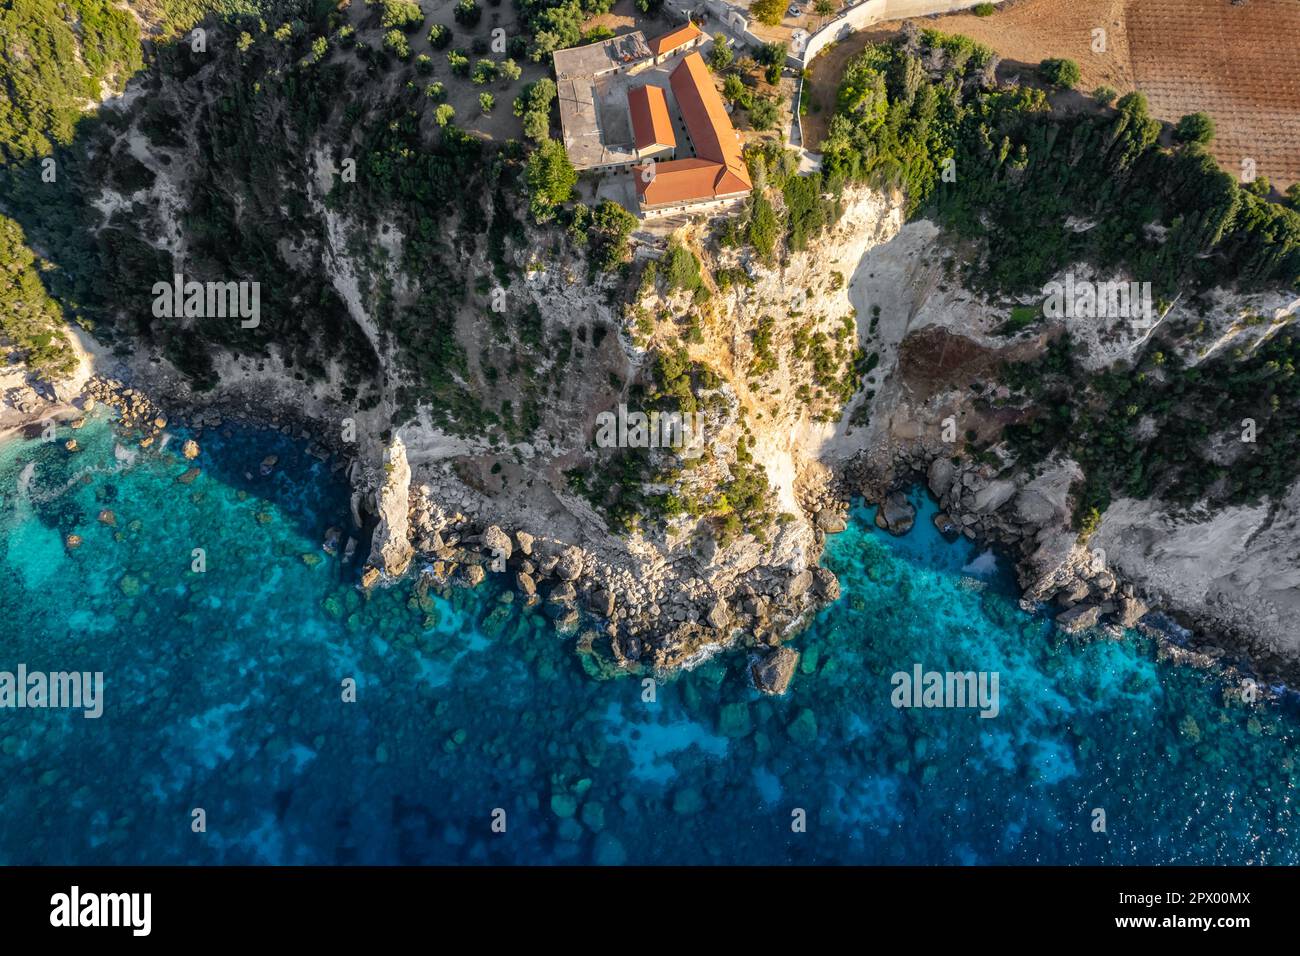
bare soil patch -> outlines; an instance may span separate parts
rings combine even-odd
[[[1276,188],[1300,180],[1300,4],[1292,0],[1252,0],[1240,6],[1215,0],[1129,0],[1128,28],[1135,83],[1148,97],[1154,114],[1170,121],[1191,112],[1204,111],[1213,117],[1218,131],[1211,150],[1229,173],[1241,175],[1243,158],[1255,159],[1258,174],[1268,176]]]
[[[1154,115],[1173,123],[1188,112],[1205,111],[1214,118],[1218,132],[1212,152],[1227,171],[1239,176],[1243,157],[1254,158],[1258,171],[1281,189],[1300,178],[1300,41],[1300,4],[1292,0],[1252,0],[1237,7],[1225,0],[1011,0],[987,18],[964,13],[919,20],[921,26],[966,35],[995,49],[1006,60],[1032,67],[1048,56],[1075,59],[1082,72],[1081,90],[1089,92],[1104,84],[1123,94],[1137,88],[1147,95]],[[825,136],[844,64],[867,44],[894,36],[902,21],[890,21],[870,29],[828,49],[814,61],[812,79],[807,87],[811,109],[804,119],[805,141],[814,150]],[[1095,29],[1105,30],[1105,51],[1093,52]]]

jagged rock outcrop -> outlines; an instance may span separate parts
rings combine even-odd
[[[410,541],[409,502],[411,471],[407,458],[405,445],[400,437],[395,437],[384,453],[384,475],[376,496],[376,514],[379,521],[373,533],[371,564],[390,577],[398,577],[405,573],[414,555],[414,549]]]

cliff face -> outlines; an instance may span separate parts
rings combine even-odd
[[[1137,621],[1146,602],[1172,605],[1212,628],[1254,636],[1259,652],[1294,660],[1299,650],[1287,630],[1300,560],[1286,548],[1295,525],[1296,491],[1255,507],[1175,511],[1157,498],[1115,500],[1090,541],[1081,541],[1071,522],[1080,466],[1064,457],[1020,464],[1011,458],[1002,433],[1026,414],[1000,379],[1003,364],[1037,358],[1063,330],[1072,333],[1080,366],[1091,371],[1132,362],[1163,328],[1197,326],[1197,335],[1174,336],[1187,365],[1253,349],[1293,321],[1298,303],[1284,296],[1216,294],[1193,305],[1177,300],[1147,327],[1066,319],[1007,331],[1016,307],[1037,307],[1037,297],[995,302],[966,288],[960,275],[973,250],[953,247],[930,221],[904,222],[902,198],[858,187],[845,194],[836,223],[802,250],[764,260],[746,244],[720,241],[725,223],[688,224],[666,240],[635,233],[629,276],[594,272],[579,241],[559,228],[526,225],[516,168],[464,141],[452,146],[408,117],[324,112],[315,130],[296,123],[281,100],[256,92],[280,70],[283,53],[260,45],[238,62],[198,61],[177,49],[169,69],[138,78],[96,133],[84,167],[68,173],[85,197],[85,229],[129,275],[128,285],[82,298],[101,309],[96,367],[157,388],[183,419],[200,422],[214,404],[254,419],[306,418],[351,463],[359,509],[375,519],[367,586],[420,567],[422,586],[474,585],[492,573],[508,575],[527,601],[542,604],[562,632],[577,632],[597,671],[684,666],[733,643],[754,647],[757,673],[783,673],[775,652],[802,616],[839,592],[832,575],[816,567],[826,535],[842,529],[849,494],[886,502],[882,520],[898,532],[912,519],[890,492],[920,473],[942,504],[950,532],[1004,543],[1018,555],[1028,600],[1053,603],[1070,628]],[[137,323],[132,295],[179,270],[201,279],[269,275],[261,326]],[[602,449],[596,439],[602,415],[674,406],[702,415],[702,453],[687,460],[668,449]],[[395,185],[343,180],[342,165],[355,154],[365,175],[429,153],[447,168],[473,168],[464,206],[415,202]],[[238,129],[219,103],[222,95],[248,96]],[[70,272],[75,256],[51,234],[51,254]],[[690,258],[699,282],[680,284],[675,266]],[[247,147],[264,136],[266,155]]]
[[[1195,304],[1175,300],[1147,324],[1073,318],[1038,324],[1011,336],[1003,331],[1015,305],[1038,305],[1036,300],[993,302],[952,281],[944,262],[952,254],[932,223],[909,222],[893,240],[866,253],[852,285],[858,313],[880,306],[882,386],[869,402],[871,429],[861,451],[845,464],[850,486],[878,500],[909,474],[922,473],[943,508],[951,533],[999,542],[1018,555],[1027,604],[1046,603],[1066,630],[1082,630],[1111,623],[1134,626],[1152,606],[1173,614],[1194,629],[1188,641],[1213,656],[1244,655],[1265,674],[1300,677],[1300,639],[1290,620],[1300,598],[1300,554],[1294,546],[1300,482],[1254,506],[1177,506],[1158,497],[1117,499],[1105,510],[1093,535],[1080,535],[1072,518],[1081,470],[1071,459],[1016,463],[1003,440],[1004,428],[1034,410],[1018,406],[1002,381],[1001,366],[1042,356],[1048,342],[1068,330],[1077,362],[1084,370],[1130,369],[1157,335],[1189,367],[1227,355],[1249,356],[1260,344],[1295,323],[1300,301],[1284,293],[1240,294],[1217,288]],[[1070,271],[1079,279],[1116,279],[1080,264]],[[842,460],[855,451],[832,442],[825,448]],[[1230,462],[1239,451],[1229,443],[1214,455]],[[1155,421],[1141,423],[1139,430],[1159,428]],[[1232,432],[1237,422],[1218,422]]]
[[[530,600],[542,601],[563,631],[577,628],[580,610],[594,612],[619,666],[679,667],[732,643],[775,647],[803,613],[838,592],[832,575],[815,567],[826,531],[842,529],[844,503],[823,494],[831,475],[818,454],[836,427],[820,420],[838,407],[834,396],[803,387],[820,373],[826,381],[854,375],[852,342],[877,337],[853,311],[848,280],[866,250],[889,239],[901,225],[900,202],[866,189],[848,195],[843,217],[833,231],[779,267],[733,249],[718,250],[699,229],[681,229],[669,242],[691,250],[699,262],[705,291],[673,290],[655,282],[623,291],[621,305],[608,282],[589,283],[569,264],[530,258],[525,289],[510,294],[536,315],[548,341],[564,330],[606,328],[608,333],[585,338],[580,374],[568,378],[557,364],[542,365],[541,378],[559,373],[539,411],[541,425],[531,436],[504,446],[435,428],[422,410],[400,429],[415,470],[413,501],[416,547],[433,557],[434,576],[454,580],[477,578],[476,568],[489,564],[482,535],[493,526],[528,533],[530,548],[516,548],[507,566]],[[620,460],[593,442],[601,416],[644,406],[658,359],[681,347],[684,361],[712,378],[696,389],[704,438],[699,455],[680,471],[669,452],[639,452],[653,468],[633,481],[651,495],[667,495],[694,503],[685,513],[636,522],[626,534],[611,531],[611,514],[570,479],[580,469],[592,486]],[[749,514],[740,532],[722,531],[729,509],[723,498],[739,475],[762,475],[764,505]],[[663,242],[640,246],[638,261],[664,254]],[[564,555],[579,569],[575,578],[557,574]]]

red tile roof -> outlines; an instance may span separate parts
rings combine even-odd
[[[637,151],[655,147],[676,147],[676,140],[669,115],[666,98],[662,88],[655,86],[641,86],[628,91],[628,99],[632,120]]]
[[[654,56],[661,56],[705,36],[704,32],[693,23],[689,23],[662,36],[649,40],[649,47]]]
[[[740,142],[710,75],[699,54],[692,51],[671,74],[670,82],[697,157],[657,164],[653,179],[647,184],[639,171],[634,170],[637,191],[644,205],[652,206],[676,202],[700,201],[748,192],[752,185],[742,154]]]

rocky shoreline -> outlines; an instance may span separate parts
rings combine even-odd
[[[1051,616],[1059,632],[1072,638],[1115,637],[1132,628],[1157,641],[1161,654],[1186,665],[1218,668],[1229,681],[1256,681],[1261,695],[1300,686],[1300,663],[1283,658],[1246,632],[1198,614],[1194,609],[1171,606],[1158,594],[1145,594],[1106,563],[1104,553],[1091,550],[1071,528],[1067,505],[1070,485],[1077,473],[1072,463],[1050,463],[1038,477],[1001,478],[997,467],[964,459],[960,462],[923,450],[899,450],[888,469],[873,467],[864,456],[845,467],[842,479],[850,492],[880,503],[877,525],[899,535],[909,530],[915,513],[899,489],[923,482],[940,507],[934,523],[951,541],[960,535],[993,548],[1015,563],[1023,611]]]
[[[788,644],[820,609],[840,596],[835,574],[822,567],[754,566],[725,591],[670,567],[646,569],[611,560],[596,551],[531,530],[481,518],[466,498],[474,493],[461,484],[459,497],[449,487],[411,486],[412,474],[400,438],[388,445],[382,475],[317,423],[290,408],[231,396],[201,406],[185,393],[139,387],[96,373],[73,401],[45,401],[27,409],[28,428],[54,417],[73,427],[98,405],[112,406],[146,449],[161,439],[170,425],[181,424],[195,437],[181,453],[193,459],[204,431],[239,426],[274,430],[308,444],[309,453],[346,474],[353,487],[354,527],[345,548],[350,558],[369,516],[374,521],[369,558],[360,572],[362,590],[414,577],[417,595],[483,584],[490,574],[503,575],[516,599],[545,613],[559,636],[573,639],[590,672],[602,678],[635,673],[663,676],[724,651],[746,651],[754,687],[769,694],[786,692],[800,657]],[[922,449],[898,450],[886,469],[859,455],[831,473],[830,479],[800,502],[813,533],[812,554],[821,555],[826,535],[843,531],[849,499],[857,494],[878,505],[877,525],[894,534],[907,534],[916,516],[903,490],[923,481],[941,508],[934,523],[950,539],[960,536],[995,547],[1015,561],[1026,611],[1052,614],[1061,633],[1074,637],[1114,637],[1131,627],[1157,640],[1164,656],[1192,666],[1220,668],[1229,679],[1257,678],[1266,694],[1270,683],[1300,686],[1300,665],[1282,659],[1240,631],[1209,625],[1191,609],[1159,607],[1159,596],[1143,595],[1104,565],[1068,528],[1064,498],[1073,474],[1051,467],[1033,480],[998,478],[992,465],[953,460]],[[337,550],[344,532],[333,528],[323,547]]]
[[[617,673],[661,675],[696,664],[725,649],[748,649],[756,687],[767,693],[784,693],[799,656],[784,645],[818,609],[839,596],[839,585],[832,571],[818,567],[792,569],[758,565],[724,593],[696,575],[681,578],[673,567],[642,567],[611,560],[591,549],[532,530],[472,516],[464,495],[450,500],[426,484],[410,490],[408,520],[380,520],[362,582],[365,587],[401,577],[412,563],[419,563],[419,579],[432,589],[479,586],[492,574],[505,575],[519,600],[542,610],[561,637],[576,637],[580,652],[596,657],[594,670],[608,677]],[[386,452],[389,466],[382,484],[368,494],[388,503],[411,477],[399,439]],[[401,537],[409,533],[408,552]]]

